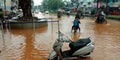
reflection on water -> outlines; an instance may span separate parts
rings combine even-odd
[[[0,33],[0,49],[2,52],[0,54],[0,60],[47,60],[49,54],[52,50],[52,46],[54,42],[58,37],[59,36],[55,33],[58,32],[58,22],[48,22],[48,25],[43,27],[38,28],[26,29],[8,29],[10,30],[4,29],[4,31],[3,33],[2,30],[1,28]],[[78,31],[76,35],[75,35],[71,33],[71,28],[73,24],[74,16],[66,17],[62,17],[61,19],[54,18],[56,17],[57,16],[52,16],[54,19],[52,20],[59,20],[59,24],[60,31],[64,33],[66,35],[71,39],[74,41],[75,41],[80,38],[84,38],[91,37],[95,42],[95,48],[93,53],[92,54],[91,58],[77,59],[78,60],[119,60],[120,58],[120,42],[120,30],[119,25],[120,27],[120,22],[116,21],[108,21],[108,24],[96,24],[93,22],[93,18],[92,20],[88,18],[87,17],[81,20],[80,28],[81,28],[80,34]],[[65,43],[63,47],[63,50],[69,49],[69,44],[67,43]],[[44,17],[51,17],[50,15],[44,15]],[[4,36],[4,40],[2,36],[2,35]],[[6,42],[3,42],[4,41]]]
[[[119,38],[120,34],[120,27],[119,29],[120,22],[118,21],[113,21],[112,20],[108,21],[110,23],[106,24],[95,24],[94,30],[95,34],[95,42],[96,48],[94,53],[96,54],[100,54],[99,55],[95,55],[97,56],[93,58],[95,59],[99,58],[97,59],[108,60],[116,60],[120,58],[117,56],[120,56],[119,54],[120,54],[119,50],[120,52],[120,48],[117,46],[120,46],[119,41],[120,43],[119,39],[120,41],[120,36]],[[104,58],[102,57],[107,56]],[[115,53],[116,52],[118,53]]]
[[[0,58],[2,60],[21,60],[22,56],[23,54],[24,56],[24,52],[25,44],[27,43],[24,42],[25,38],[24,36],[20,35],[11,35],[11,39],[10,36],[10,34],[8,32],[4,33],[5,38],[4,36],[5,43],[1,43],[4,44],[0,46],[2,46],[1,49],[2,50]],[[2,40],[1,39],[1,41],[2,41]]]
[[[72,34],[71,38],[73,38],[71,39],[75,41],[79,39],[80,39],[80,32],[76,32],[76,34]]]

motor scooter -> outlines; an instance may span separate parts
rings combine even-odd
[[[95,22],[98,23],[103,24],[101,23],[105,23],[103,22],[107,23],[106,19],[105,21],[105,16],[101,15],[99,16],[98,16]]]
[[[49,60],[69,60],[74,59],[72,60],[77,59],[81,57],[90,57],[93,50],[94,50],[94,46],[93,42],[90,38],[86,38],[80,39],[76,41],[73,41],[63,34],[63,33],[60,32],[58,33],[60,37],[56,40],[53,46],[53,49],[51,53],[49,54],[48,59]],[[63,42],[64,43],[67,42],[69,43],[70,50],[68,50],[62,51]]]

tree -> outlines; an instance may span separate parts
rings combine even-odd
[[[64,6],[64,2],[61,0],[43,0],[42,4],[45,10],[57,10],[59,8]]]
[[[48,0],[43,0],[42,5],[43,6],[43,10],[47,10],[48,8]]]
[[[78,2],[78,0],[71,0],[71,2]]]
[[[88,5],[91,5],[91,2],[88,2]]]
[[[23,13],[23,17],[32,17],[31,8],[31,0],[19,0],[19,7],[22,9]]]

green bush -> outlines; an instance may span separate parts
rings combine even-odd
[[[120,15],[107,15],[106,18],[115,19],[116,19],[120,20]]]
[[[95,8],[91,10],[91,15],[95,15],[96,13],[96,8]]]
[[[3,12],[0,12],[0,18],[3,18]]]

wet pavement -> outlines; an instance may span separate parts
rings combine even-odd
[[[38,28],[34,28],[34,27],[30,29],[15,29],[7,28],[3,30],[1,27],[0,34],[0,49],[1,51],[0,56],[0,60],[47,60],[48,58],[49,53],[52,51],[52,46],[54,42],[58,37],[57,33],[58,29],[66,35],[71,39],[74,41],[80,38],[84,38],[91,37],[95,44],[95,48],[90,58],[78,59],[79,60],[119,60],[120,58],[120,25],[120,21],[112,20],[108,20],[108,23],[106,24],[98,24],[94,23],[95,19],[93,18],[85,17],[84,19],[80,19],[81,23],[80,25],[81,31],[76,33],[76,35],[75,36],[72,32],[71,34],[71,29],[74,18],[74,16],[68,16],[70,17],[65,16],[59,19],[56,19],[58,18],[54,15],[44,14],[37,14],[35,15],[40,17],[38,18],[53,18],[48,20],[58,21],[59,20],[59,29],[58,26],[58,22],[47,22],[49,23],[45,26]],[[69,49],[67,42],[63,47],[63,50],[65,50]]]

